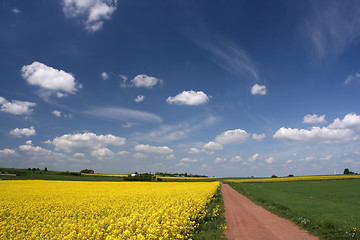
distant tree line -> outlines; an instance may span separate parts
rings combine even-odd
[[[357,174],[359,173],[355,173],[351,171],[347,168],[345,168],[343,174],[348,175],[352,175]]]
[[[192,174],[182,173],[169,173],[157,172],[154,174],[159,176],[166,177],[209,177],[205,175]]]

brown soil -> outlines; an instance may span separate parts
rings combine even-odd
[[[314,240],[319,238],[310,235],[305,231],[300,229],[300,228],[290,221],[279,217],[273,214],[261,207],[255,204],[226,184],[222,184],[222,191],[225,207],[225,216],[228,227],[225,231],[228,240],[236,240],[240,239],[249,240],[253,239],[260,240]]]

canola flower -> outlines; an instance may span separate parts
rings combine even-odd
[[[360,175],[325,175],[323,176],[305,176],[293,177],[273,178],[260,178],[242,179],[226,180],[223,181],[227,182],[241,183],[254,182],[277,182],[296,181],[305,181],[318,180],[322,180],[349,179],[360,179]]]
[[[196,221],[205,215],[205,207],[220,186],[219,182],[166,183],[134,182],[90,182],[30,180],[24,181],[0,181],[1,192],[0,199],[0,239],[133,239],[191,239],[191,234],[197,226]]]

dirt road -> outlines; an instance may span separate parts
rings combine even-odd
[[[236,240],[240,239],[249,240],[314,240],[319,238],[309,235],[306,231],[302,230],[290,221],[279,217],[273,214],[261,207],[255,204],[226,184],[222,184],[222,190],[225,207],[225,216],[228,227],[225,231],[228,240]]]

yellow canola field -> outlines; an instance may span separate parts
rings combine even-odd
[[[0,181],[1,192],[0,197],[0,239],[190,239],[190,234],[196,227],[196,220],[202,218],[205,213],[205,207],[220,186],[219,182],[164,183],[136,182],[102,182],[56,181],[30,180],[24,181]]]
[[[324,176],[305,176],[293,177],[273,178],[263,178],[255,179],[257,178],[245,179],[225,180],[223,181],[228,182],[242,183],[251,182],[276,182],[295,181],[300,181],[319,180],[326,180],[345,179],[360,179],[360,175],[326,175]]]

